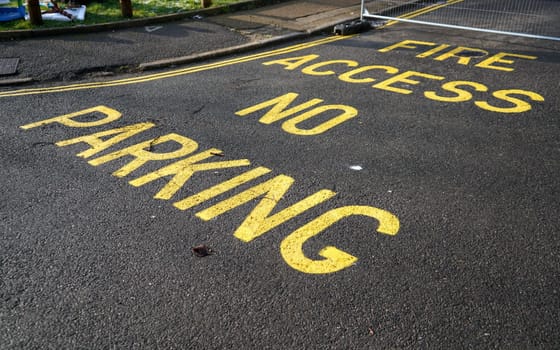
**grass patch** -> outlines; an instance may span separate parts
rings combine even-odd
[[[22,20],[18,20],[6,22],[0,22],[0,31],[51,28],[69,27],[81,25],[89,25],[106,23],[127,20],[121,16],[120,4],[118,0],[105,0],[98,2],[91,2],[87,7],[86,15],[84,21],[61,22],[57,21],[43,21],[43,25],[39,26],[33,26],[28,21]],[[132,0],[134,18],[139,19],[194,10],[202,8],[199,0]],[[240,2],[240,0],[212,0],[212,6],[221,6]],[[0,7],[17,7],[17,1],[11,0],[9,4],[0,4]],[[59,3],[60,8],[66,8],[65,4]],[[47,10],[46,6],[41,8]]]

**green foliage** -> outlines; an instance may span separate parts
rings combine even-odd
[[[120,4],[118,0],[104,0],[97,2],[91,2],[87,7],[86,17],[84,21],[61,22],[55,21],[44,21],[44,24],[40,26],[32,26],[29,21],[21,20],[6,22],[0,22],[0,31],[30,29],[68,27],[82,25],[88,25],[106,23],[127,20],[121,16]],[[192,10],[201,9],[200,0],[132,0],[134,19],[146,18]],[[213,6],[218,6],[231,4],[239,2],[241,0],[213,0]],[[11,0],[10,5],[0,5],[2,7],[13,7],[17,6],[17,0]],[[64,9],[65,5],[60,1],[59,6]],[[44,10],[48,9],[45,6]]]
[[[16,0],[9,0],[11,1],[7,4],[0,4],[0,7],[17,7],[18,5],[18,1]]]

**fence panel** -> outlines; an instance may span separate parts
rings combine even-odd
[[[431,25],[452,28],[480,31],[492,33],[553,40],[560,40],[560,0],[464,0],[426,1],[392,0],[395,6],[381,14],[368,13],[366,0],[362,0],[362,18],[391,21],[397,21]]]

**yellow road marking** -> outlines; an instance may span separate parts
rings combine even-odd
[[[280,174],[235,193],[230,191],[272,171],[268,168],[260,166],[228,179],[182,199],[172,204],[179,210],[188,210],[228,192],[228,197],[194,214],[197,218],[207,221],[253,202],[253,208],[232,235],[247,244],[320,204],[334,204],[331,200],[337,193],[328,189],[322,189],[298,201],[286,206],[287,194],[296,181],[288,175]],[[130,185],[138,187],[162,178],[168,178],[167,182],[153,198],[169,200],[190,181],[193,174],[217,169],[236,168],[249,166],[253,163],[248,159],[203,162],[223,152],[219,149],[213,148],[194,154],[198,148],[198,142],[188,137],[174,133],[168,133],[111,152],[88,161],[89,165],[96,166],[126,157],[129,162],[111,174],[116,177],[126,177],[148,163],[177,159],[173,164],[164,163],[163,167],[129,181]],[[317,253],[321,258],[317,260],[306,256],[303,247],[307,241],[320,234],[346,218],[358,216],[373,219],[377,233],[394,236],[400,229],[399,219],[392,213],[375,207],[362,205],[351,205],[328,210],[285,237],[280,246],[280,253],[288,265],[299,271],[310,274],[326,274],[336,272],[354,265],[358,258],[333,246],[326,246]],[[75,155],[86,159],[135,135],[154,127],[153,123],[139,123],[56,142],[59,147],[85,143],[91,147]],[[123,113],[105,106],[99,106],[21,126],[25,130],[57,123],[73,128],[95,127],[115,121],[121,117]],[[180,148],[174,147],[168,152],[152,152],[151,145],[169,143],[179,144]],[[98,113],[94,121],[79,121],[73,119],[93,111]],[[106,115],[99,119],[99,114]]]
[[[246,56],[188,68],[141,76],[137,77],[101,82],[85,83],[43,88],[37,88],[0,92],[0,97],[11,97],[29,95],[52,93],[117,86],[141,83],[161,79],[169,78],[198,72],[256,60],[273,56],[294,52],[348,38],[351,36],[334,36],[332,37],[317,40],[307,43],[300,44],[265,52]]]
[[[100,82],[84,83],[42,88],[38,88],[24,89],[0,92],[0,98],[63,92],[90,89],[109,87],[136,84],[141,83],[204,71],[236,64],[248,62],[260,59],[289,53],[353,37],[354,35],[349,36],[335,36],[317,40],[307,43],[299,44],[288,47],[251,55],[188,68],[141,76],[137,77]],[[415,11],[400,17],[401,18],[412,18],[438,9],[453,4],[464,1],[465,0],[449,0],[445,4],[437,5]],[[391,21],[379,28],[382,28],[396,23],[399,21]]]

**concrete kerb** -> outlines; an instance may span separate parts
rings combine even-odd
[[[4,79],[0,80],[0,86],[7,86],[18,85],[27,84],[31,83],[35,81],[33,78],[27,77],[26,78],[22,78]]]
[[[184,64],[187,64],[199,61],[221,57],[229,55],[241,53],[281,43],[303,39],[329,30],[340,22],[339,20],[335,22],[329,23],[305,32],[296,32],[284,35],[240,45],[197,54],[160,60],[143,63],[138,65],[138,69],[142,71],[162,68]],[[353,17],[347,20],[354,20],[360,17]]]
[[[245,52],[268,46],[279,43],[302,39],[310,35],[310,33],[298,32],[288,34],[268,39],[261,40],[245,44],[225,48],[192,55],[178,57],[142,63],[137,66],[138,70],[143,71],[156,69],[196,62]]]
[[[233,4],[203,9],[182,12],[174,14],[165,15],[148,18],[126,20],[108,23],[89,25],[79,25],[71,27],[40,29],[0,31],[0,40],[5,39],[12,40],[29,38],[70,34],[91,33],[151,25],[156,24],[181,20],[187,18],[191,18],[198,15],[207,17],[225,13],[238,11],[261,7],[286,2],[292,0],[250,0],[243,1]]]
[[[304,32],[296,32],[271,38],[231,47],[211,51],[203,53],[179,57],[166,59],[143,63],[138,65],[138,69],[142,71],[163,68],[176,65],[187,64],[199,61],[221,57],[229,55],[241,53],[281,43],[303,39],[327,31],[336,25],[342,21],[338,20]],[[360,17],[352,17],[343,21],[358,19]]]
[[[340,19],[305,32],[298,32],[263,40],[253,42],[241,45],[216,50],[203,53],[166,59],[142,63],[137,66],[138,70],[143,71],[163,68],[173,66],[192,63],[196,62],[245,52],[284,42],[303,39],[329,30],[332,32],[332,28],[338,24],[359,19],[363,16],[353,16],[342,20]],[[383,15],[387,13],[406,9],[422,1],[420,0],[411,0],[411,1],[391,7],[385,8],[376,13]]]
[[[244,44],[216,50],[203,53],[160,60],[142,63],[137,66],[138,70],[143,71],[163,68],[173,66],[192,63],[209,59],[217,58],[229,55],[241,53],[265,47],[284,42],[299,40],[328,31],[332,32],[332,28],[338,24],[359,19],[361,16],[353,16],[342,20],[340,19],[334,21],[304,32],[296,32],[285,35]],[[387,10],[393,11],[396,8],[391,8]],[[385,10],[379,12],[382,14]]]

